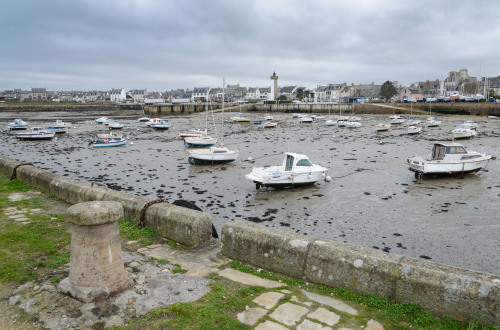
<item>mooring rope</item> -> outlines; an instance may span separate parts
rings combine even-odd
[[[150,206],[159,203],[168,203],[167,201],[162,199],[157,199],[159,200],[156,200],[146,203],[142,209],[141,212],[140,221],[139,219],[138,227],[141,228],[145,225],[145,216],[146,212],[149,207]]]
[[[19,164],[14,167],[12,175],[10,176],[10,180],[12,180],[16,178],[17,172],[17,168],[21,166],[28,165],[34,165],[31,163],[21,163]]]

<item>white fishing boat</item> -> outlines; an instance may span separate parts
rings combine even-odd
[[[292,187],[302,185],[313,184],[322,178],[327,179],[326,176],[328,169],[322,166],[313,164],[306,155],[287,152],[281,166],[255,167],[252,170],[250,174],[245,175],[245,178],[252,181],[256,184],[256,188],[258,189],[262,186],[267,187]]]
[[[337,122],[337,126],[340,127],[346,127],[346,125],[347,121],[345,120],[338,120]]]
[[[108,126],[110,130],[116,130],[121,129],[125,126],[124,125],[118,122],[114,121],[113,121],[109,123],[108,122]]]
[[[140,122],[149,122],[150,120],[150,118],[148,117],[142,117],[137,120]]]
[[[422,127],[418,126],[411,125],[413,126],[407,126],[407,134],[409,135],[413,135],[420,134],[422,130]]]
[[[149,127],[150,127],[156,130],[168,130],[172,124],[168,123],[168,120],[161,119],[155,122],[150,124]]]
[[[55,132],[43,129],[44,128],[38,127],[34,127],[29,131],[25,132],[17,133],[16,137],[21,140],[46,140],[53,139],[55,135]]]
[[[376,125],[376,130],[379,132],[384,131],[388,131],[390,129],[391,125],[389,124],[384,123],[380,123]]]
[[[359,128],[363,125],[359,122],[355,121],[349,121],[345,122],[345,127],[350,128]]]
[[[273,116],[269,115],[266,115],[264,118],[265,121],[272,121],[273,120]]]
[[[451,131],[453,136],[453,139],[464,139],[471,138],[477,135],[477,131],[469,126],[467,125],[459,124]]]
[[[161,118],[150,118],[148,122],[146,122],[146,126],[150,127],[152,123],[153,124],[158,123],[160,121],[164,119]]]
[[[48,129],[55,129],[66,128],[70,128],[71,126],[71,124],[69,123],[65,123],[61,120],[56,120],[56,122],[48,125]]]
[[[10,130],[26,130],[28,127],[28,123],[25,122],[21,119],[14,119],[13,122],[7,124],[7,128]]]
[[[188,147],[206,147],[213,146],[217,143],[217,139],[207,135],[201,135],[203,136],[191,137],[186,137],[184,140],[184,145]]]
[[[221,120],[221,131],[220,146],[211,146],[210,148],[206,149],[188,150],[188,162],[194,165],[204,163],[214,164],[215,163],[223,163],[232,162],[236,160],[239,154],[239,150],[231,150],[225,147],[223,142],[224,130],[224,99],[223,97],[221,112],[222,113]],[[212,117],[214,121],[215,132],[216,130],[215,119],[213,116],[213,109],[212,111]],[[189,137],[184,140],[197,139],[196,137],[190,138]],[[225,96],[225,91],[223,87],[223,93]],[[225,85],[224,78],[223,80],[223,86]]]
[[[393,118],[391,119],[390,120],[390,125],[402,125],[405,121],[405,119],[403,118]]]
[[[325,122],[325,126],[333,126],[337,124],[337,121],[335,120],[328,120]]]
[[[413,126],[421,123],[421,120],[419,119],[411,119],[411,118],[407,120],[407,125]]]
[[[485,167],[488,163],[492,156],[488,154],[483,154],[473,151],[467,151],[460,143],[435,143],[429,156],[419,156],[408,158],[407,163],[411,171],[415,172],[416,177],[429,174],[455,174],[460,173],[475,172]]]
[[[116,133],[110,132],[112,133],[97,134],[92,137],[90,142],[89,145],[92,145],[93,148],[116,147],[123,146],[127,144],[127,138],[122,136],[122,134]]]

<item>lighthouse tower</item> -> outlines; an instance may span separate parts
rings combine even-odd
[[[277,100],[278,98],[278,91],[279,93],[278,84],[278,77],[274,71],[272,76],[270,76],[270,79],[274,81],[273,86],[272,84],[272,89],[271,93],[272,97],[272,100]]]

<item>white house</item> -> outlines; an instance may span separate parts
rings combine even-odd
[[[209,98],[210,88],[208,87],[194,87],[193,92],[191,98],[192,101],[207,101]]]
[[[126,100],[126,94],[124,89],[123,88],[121,89],[112,89],[110,92],[110,98],[111,102],[122,102]]]

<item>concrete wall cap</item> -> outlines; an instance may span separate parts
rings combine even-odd
[[[89,202],[86,202],[74,205],[68,208],[66,214],[66,222],[82,226],[91,226],[104,224],[116,221],[124,216],[124,211],[121,203],[110,201],[93,201]]]

